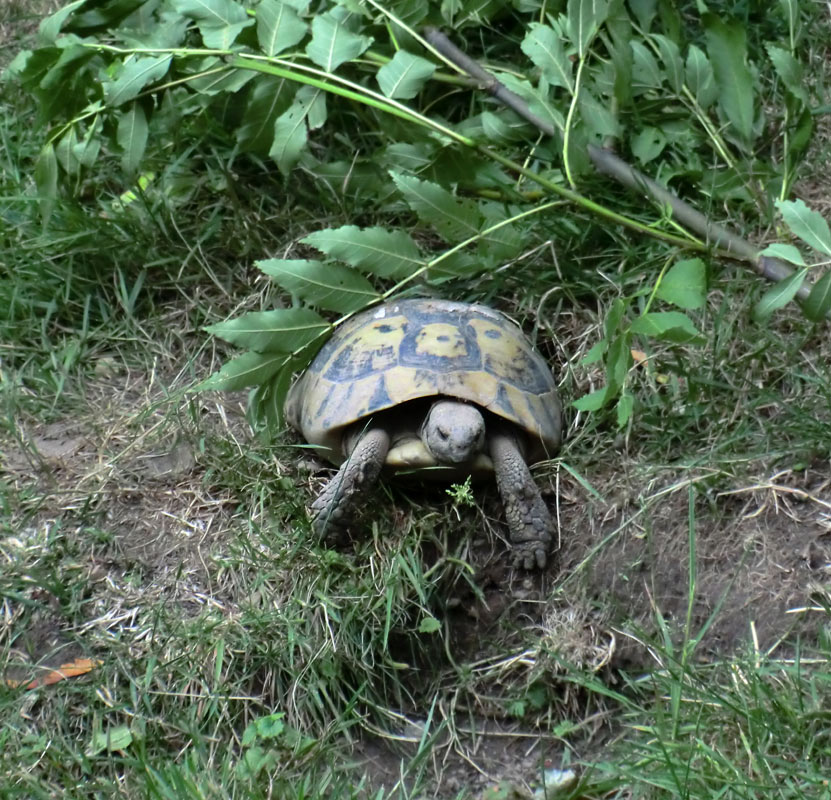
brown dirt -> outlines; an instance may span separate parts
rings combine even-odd
[[[0,436],[0,474],[18,500],[0,538],[0,564],[24,561],[37,569],[56,555],[56,549],[70,553],[81,583],[92,585],[94,596],[88,606],[99,613],[84,625],[100,635],[133,627],[137,609],[150,606],[161,597],[179,606],[183,614],[195,613],[208,603],[217,606],[234,602],[213,581],[210,552],[233,532],[232,512],[237,500],[203,485],[204,468],[195,449],[197,434],[184,413],[176,414],[156,378],[129,373],[112,374],[109,364],[105,376],[84,387],[83,409],[47,424],[20,420],[12,433]],[[19,671],[35,665],[52,667],[80,654],[77,631],[74,645],[47,611],[59,601],[45,589],[35,589],[41,604],[24,631],[16,623],[17,614],[0,621],[0,644],[11,644]],[[232,398],[214,421],[234,437],[241,424],[239,406]]]
[[[693,506],[694,562],[690,560],[690,501],[683,481],[664,494],[660,490],[639,505],[624,502],[593,508],[581,536],[572,537],[563,550],[566,585],[580,583],[586,600],[603,609],[610,628],[619,636],[613,663],[619,667],[656,667],[646,643],[659,638],[661,619],[677,643],[682,642],[689,608],[691,636],[704,633],[696,652],[699,659],[719,658],[751,646],[758,651],[783,654],[799,635],[813,640],[817,633],[817,612],[825,613],[831,588],[831,482],[827,464],[817,464],[813,470],[781,472],[743,484],[707,488],[697,493]],[[692,606],[690,610],[690,573],[694,577]]]

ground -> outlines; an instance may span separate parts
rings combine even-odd
[[[702,635],[695,658],[709,662],[747,648],[788,657],[798,634],[811,637],[830,600],[831,486],[826,463],[779,469],[740,485],[704,470],[679,477],[667,468],[644,479],[621,451],[612,472],[603,464],[589,476],[603,498],[591,494],[563,470],[540,480],[561,527],[559,555],[542,575],[509,569],[502,542],[506,532],[494,487],[476,487],[479,507],[451,510],[440,487],[394,489],[393,499],[379,490],[371,512],[382,517],[400,513],[408,498],[443,522],[455,512],[482,535],[472,540],[469,557],[477,571],[471,585],[456,583],[447,599],[446,616],[456,651],[449,656],[480,666],[490,691],[532,674],[559,652],[613,682],[618,669],[636,672],[663,666],[650,645],[666,632],[678,642],[686,628]],[[23,679],[37,667],[53,667],[95,652],[109,636],[127,640],[134,658],[153,648],[147,612],[161,602],[185,618],[211,607],[224,617],[238,616],[245,601],[234,582],[222,576],[230,547],[252,509],[241,506],[235,492],[212,483],[212,457],[199,452],[199,441],[224,439],[234,448],[261,452],[263,483],[290,479],[306,491],[319,484],[326,467],[283,448],[275,461],[247,431],[242,395],[177,395],[177,375],[135,373],[107,361],[83,390],[85,411],[46,423],[20,419],[14,439],[6,436],[1,446],[4,478],[18,498],[32,498],[32,507],[14,509],[27,523],[0,544],[0,557],[13,564],[30,552],[56,558],[69,554],[85,592],[85,623],[70,631],[58,608],[67,598],[36,593],[38,611],[21,630],[14,612],[3,619],[2,638],[12,650],[7,677]],[[564,748],[557,734],[543,735],[506,713],[504,701],[489,702],[477,690],[458,696],[458,708],[436,710],[440,717],[465,717],[442,733],[433,756],[437,790],[447,797],[459,787],[478,791],[504,780],[517,787],[538,778],[541,766],[563,764]],[[428,724],[422,708],[404,708],[385,732],[370,724],[355,742],[354,759],[381,784],[393,785],[400,777],[400,758],[416,753]],[[610,732],[603,724],[587,722],[584,748],[600,751]],[[576,712],[580,699],[563,684],[560,707]],[[690,609],[690,542],[695,546],[694,600]],[[518,631],[534,631],[532,648]],[[511,650],[511,642],[526,642],[525,650]]]

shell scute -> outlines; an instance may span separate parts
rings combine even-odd
[[[560,441],[561,411],[555,381],[547,364],[531,347],[519,328],[502,314],[484,306],[431,299],[416,299],[390,303],[358,315],[343,325],[324,346],[306,372],[291,389],[285,408],[289,422],[336,464],[344,460],[339,448],[344,429],[361,419],[412,400],[442,395],[474,403],[526,430],[531,435],[532,457],[544,457],[556,451]],[[414,430],[421,420],[411,420]]]

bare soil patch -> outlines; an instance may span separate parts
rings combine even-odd
[[[215,580],[214,557],[232,531],[237,500],[227,492],[204,484],[204,466],[197,451],[198,434],[187,413],[188,400],[172,401],[153,376],[125,374],[100,378],[84,387],[84,405],[71,414],[47,423],[19,419],[13,431],[0,437],[0,472],[16,504],[5,527],[8,533],[0,540],[0,562],[26,564],[40,575],[61,559],[73,566],[72,580],[63,572],[59,582],[84,586],[87,622],[90,649],[96,637],[127,632],[141,639],[142,611],[162,599],[178,606],[182,614],[197,613],[204,605],[234,602]],[[32,594],[37,611],[22,630],[15,624],[19,614],[6,616],[2,638],[11,643],[21,665],[55,666],[84,649],[79,631],[61,631],[60,616],[51,619],[47,609],[70,602],[37,588]],[[222,415],[214,414],[211,424],[222,426],[230,437],[240,422],[237,403],[230,399]]]
[[[831,480],[827,464],[816,464],[812,469],[782,471],[740,484],[735,480],[697,492],[692,511],[685,484],[658,491],[644,501],[596,507],[583,524],[582,535],[571,536],[564,542],[563,567],[565,574],[581,572],[585,599],[604,611],[609,627],[620,634],[612,665],[637,668],[656,666],[644,645],[644,637],[659,637],[659,615],[678,643],[683,639],[690,603],[691,571],[694,584],[690,619],[691,635],[703,634],[697,654],[701,660],[722,658],[750,646],[760,651],[787,654],[798,636],[813,640],[817,632],[817,612],[826,613],[831,585]],[[690,558],[691,538],[695,556]]]

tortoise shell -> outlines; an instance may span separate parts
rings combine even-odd
[[[345,458],[341,445],[344,429],[381,411],[418,399],[444,396],[467,401],[513,423],[529,434],[529,462],[550,456],[558,450],[561,438],[561,406],[553,376],[546,362],[533,349],[519,328],[502,314],[482,305],[431,299],[407,299],[375,307],[352,318],[335,332],[288,394],[285,409],[287,420],[332,463],[341,464]],[[421,418],[412,420],[412,430],[418,429]]]

